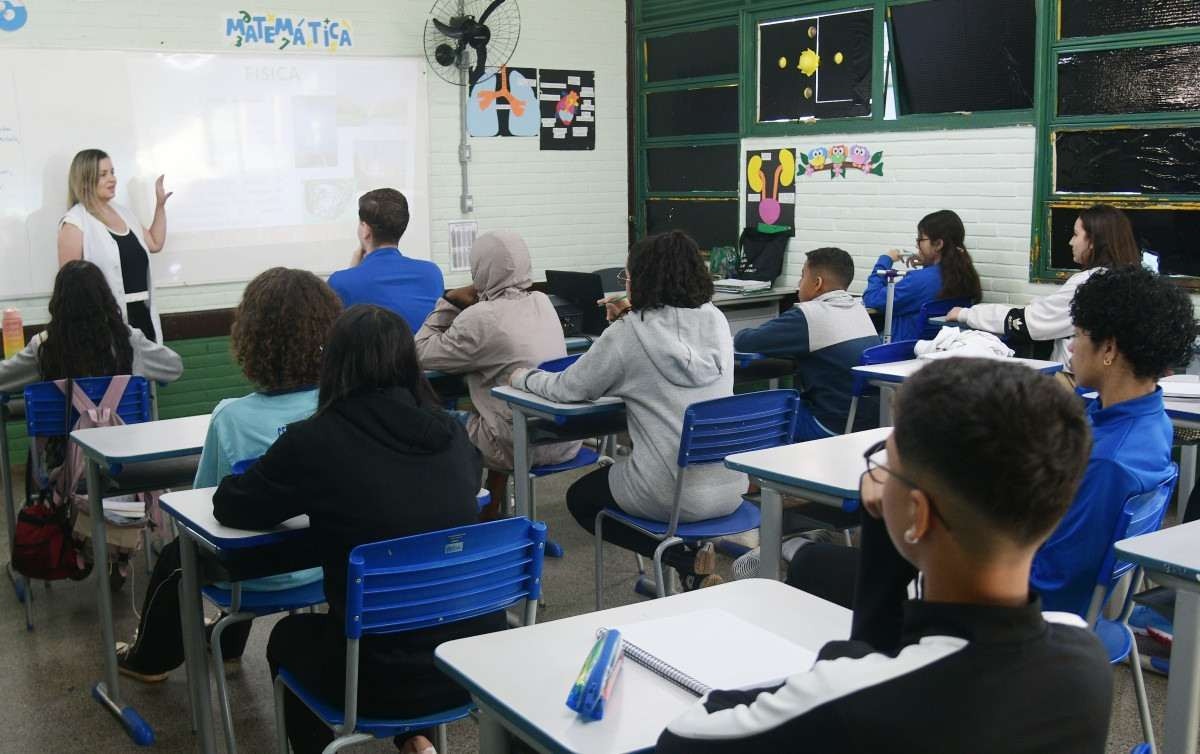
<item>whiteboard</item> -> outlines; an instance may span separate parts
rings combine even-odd
[[[156,288],[245,281],[271,266],[301,267],[324,274],[346,266],[356,245],[357,198],[372,188],[395,187],[409,199],[411,220],[400,246],[409,255],[429,259],[428,118],[424,62],[419,59],[285,55],[175,54],[106,51],[0,50],[0,298],[49,294],[57,268],[56,225],[67,208],[67,175],[71,158],[79,149],[97,147],[111,154],[118,180],[117,202],[129,206],[147,226],[154,211],[154,180],[161,172],[172,195],[167,204],[167,245],[151,257]]]

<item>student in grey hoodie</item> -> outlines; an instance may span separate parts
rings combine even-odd
[[[733,341],[738,351],[792,359],[796,362],[795,384],[815,418],[832,432],[840,433],[844,430],[852,397],[853,367],[859,364],[863,349],[880,344],[880,339],[861,301],[845,290],[854,277],[854,263],[849,254],[840,248],[827,247],[808,252],[798,287],[799,305],[778,317],[755,328],[742,330]],[[872,396],[859,402],[854,430],[868,429],[877,425],[876,391],[872,388]]]
[[[631,455],[582,477],[567,492],[567,506],[580,525],[593,532],[598,511],[613,505],[634,516],[662,521],[669,520],[678,465],[677,456],[685,409],[692,403],[731,395],[733,386],[733,345],[726,317],[710,302],[714,288],[695,242],[679,230],[643,239],[631,246],[626,267],[626,298],[608,302],[608,314],[612,324],[577,362],[561,374],[519,369],[512,375],[511,384],[552,400],[570,402],[617,396],[626,402]],[[715,464],[689,468],[684,479],[680,520],[686,522],[726,515],[738,508],[747,483],[745,476]],[[651,557],[659,541],[613,522],[603,528],[605,540]],[[663,561],[686,577],[694,574],[693,553],[678,546],[668,551]]]

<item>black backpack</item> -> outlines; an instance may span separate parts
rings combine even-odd
[[[738,265],[738,279],[755,280],[772,282],[781,274],[789,238],[789,228],[775,233],[766,233],[753,228],[745,228],[740,236],[739,243],[741,253]]]

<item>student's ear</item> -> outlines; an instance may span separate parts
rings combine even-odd
[[[1100,355],[1103,363],[1106,367],[1110,366],[1119,358],[1120,354],[1115,338],[1110,337],[1104,341],[1100,349]]]
[[[905,541],[909,544],[916,544],[926,537],[930,529],[933,516],[932,501],[924,490],[913,488],[909,490],[909,518],[908,525],[903,534]]]

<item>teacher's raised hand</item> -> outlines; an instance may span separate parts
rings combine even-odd
[[[163,207],[168,199],[172,196],[174,192],[167,192],[164,188],[164,175],[159,175],[155,182],[156,207]]]

